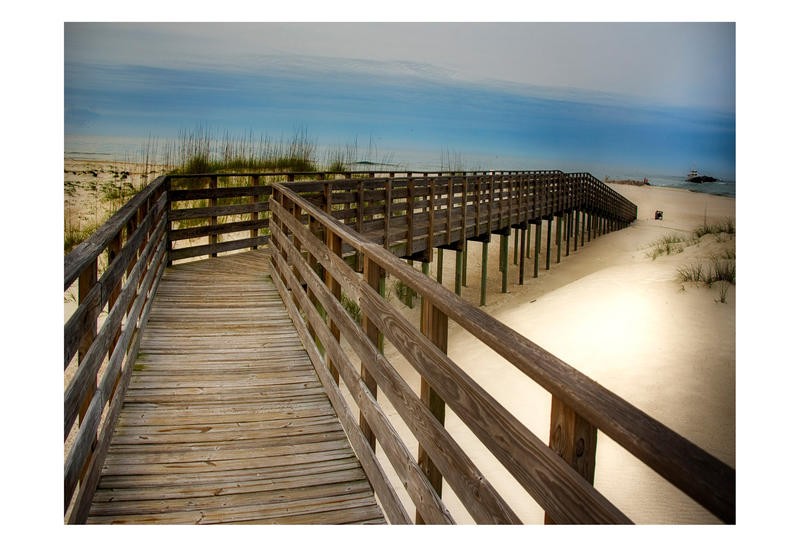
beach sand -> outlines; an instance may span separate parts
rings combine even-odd
[[[519,286],[517,266],[509,268],[509,293],[502,295],[499,265],[499,236],[494,236],[490,249],[488,302],[485,311],[727,463],[735,465],[735,286],[730,286],[722,304],[720,282],[713,287],[677,281],[677,268],[735,249],[734,237],[708,235],[679,253],[652,258],[647,255],[655,241],[667,234],[690,235],[697,226],[735,218],[735,199],[673,189],[647,186],[611,185],[615,190],[639,206],[639,220],[629,227],[591,241],[556,264],[554,249],[551,270],[545,271],[543,245],[538,279],[533,279],[533,260],[526,259],[525,285]],[[637,523],[705,523],[717,520],[602,434],[599,438],[595,486]],[[549,435],[550,395],[451,321],[448,355],[545,442]],[[122,171],[137,173],[135,166],[99,165],[93,162],[65,163],[65,229],[68,219],[80,219],[81,224],[99,220],[101,200],[89,190],[98,178],[120,185]],[[477,465],[526,523],[542,523],[543,513],[448,408],[445,427],[465,446]],[[461,295],[475,305],[479,303],[481,244],[468,244],[468,276]],[[388,344],[386,353],[416,391],[420,380],[416,374]],[[458,522],[472,521],[445,485],[445,500]],[[443,285],[453,289],[454,252],[445,252]],[[419,306],[412,310],[402,308],[409,320],[418,324]],[[412,437],[396,415],[389,412],[404,438]],[[663,220],[653,220],[656,209],[664,212]],[[65,302],[65,318],[74,304]],[[435,261],[429,271],[435,276]]]

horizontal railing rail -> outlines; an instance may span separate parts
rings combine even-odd
[[[360,417],[356,418],[342,400],[335,406],[350,438],[391,521],[404,522],[412,520],[397,499],[397,494],[385,488],[387,471],[381,468],[374,454],[379,442],[414,504],[419,522],[447,522],[453,518],[441,499],[441,480],[445,479],[476,522],[519,522],[518,518],[443,427],[445,405],[452,410],[545,511],[548,522],[630,522],[627,518],[592,486],[594,449],[598,429],[722,520],[735,521],[735,470],[522,336],[406,264],[380,244],[371,241],[297,193],[305,186],[275,184],[270,204],[273,277],[331,399],[341,400],[340,381],[356,402]],[[447,324],[451,319],[552,394],[553,408],[549,445],[537,437],[447,357]],[[414,290],[423,299],[421,328],[414,327],[381,296],[381,289],[388,274]],[[418,372],[423,382],[418,392],[403,381],[395,367],[381,351],[384,336]],[[405,446],[388,420],[378,388],[415,436],[420,448],[419,464]],[[353,270],[340,256],[347,245],[363,257],[363,275]],[[345,311],[343,294],[357,301],[361,316],[359,322]],[[599,207],[607,207],[614,196],[598,187],[593,190]],[[342,336],[355,353],[358,364],[341,347]]]
[[[64,323],[64,368],[65,372],[64,417],[65,460],[64,467],[64,512],[69,522],[84,522],[88,511],[138,349],[141,330],[145,323],[159,279],[166,265],[167,249],[167,207],[166,178],[160,177],[129,201],[100,228],[65,257],[64,274],[65,301],[74,299],[77,306]]]

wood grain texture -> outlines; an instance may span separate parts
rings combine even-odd
[[[173,267],[165,272],[141,340],[140,350],[89,513],[87,523],[227,523],[231,522],[374,523],[385,521],[370,487],[268,274],[267,253],[261,249]]]

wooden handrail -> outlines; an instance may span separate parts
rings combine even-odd
[[[64,290],[68,289],[71,284],[77,279],[81,271],[101,254],[105,252],[111,242],[135,216],[139,208],[154,194],[163,191],[167,178],[163,176],[156,179],[141,191],[134,196],[89,237],[74,248],[64,259]]]
[[[395,334],[394,341],[408,359],[425,373],[448,370],[441,380],[429,378],[449,399],[448,404],[457,409],[460,396],[446,390],[458,373],[436,349],[418,337],[400,320],[355,278],[344,270],[308,236],[297,215],[297,209],[371,262],[398,279],[546,389],[596,427],[724,521],[735,521],[735,471],[731,468],[514,331],[407,265],[380,245],[368,241],[353,229],[330,217],[287,186],[275,184],[273,189],[277,198],[295,209],[292,217],[275,210],[283,229],[328,272],[343,286],[361,298],[362,312],[368,313],[386,335]],[[503,463],[515,467],[512,452],[522,450],[524,457],[543,457],[532,447],[523,442],[518,446],[500,446],[496,454]],[[564,508],[548,506],[549,501],[536,498],[554,518],[568,521],[576,518],[572,507],[559,514]],[[502,412],[490,398],[480,397],[472,402],[488,413]],[[481,431],[480,424],[472,424],[480,430],[476,434],[491,445],[498,430],[490,428]],[[580,505],[586,507],[586,492],[577,497],[574,493],[562,499],[581,500]],[[273,240],[277,250],[284,247],[287,241]],[[577,520],[592,520],[598,516],[584,515]],[[463,396],[466,383],[458,393]],[[292,266],[297,269],[297,256]],[[503,418],[513,420],[513,415]]]
[[[139,339],[161,274],[166,266],[167,246],[167,206],[166,178],[160,177],[137,194],[92,235],[65,257],[65,294],[78,279],[77,308],[64,324],[64,366],[65,370],[64,417],[65,460],[64,469],[64,510],[69,522],[83,522],[86,517],[129,379],[133,361],[138,353]],[[108,311],[100,329],[98,319],[102,311]]]

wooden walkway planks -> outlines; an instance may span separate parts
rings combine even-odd
[[[179,265],[165,271],[144,333],[139,354],[93,502],[87,523],[385,523],[367,479],[351,448],[272,282],[268,278],[267,253],[261,250]]]

